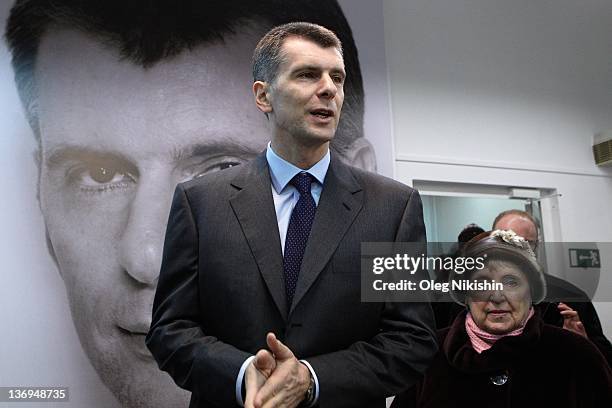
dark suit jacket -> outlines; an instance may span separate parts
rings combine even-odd
[[[413,384],[425,370],[436,351],[433,316],[428,303],[361,303],[360,298],[360,243],[368,241],[423,241],[425,237],[421,203],[417,192],[400,183],[347,166],[332,156],[304,257],[292,306],[286,305],[281,248],[267,162],[263,154],[251,163],[226,170],[179,185],[175,193],[168,224],[161,271],[153,309],[153,321],[146,342],[162,370],[167,371],[179,386],[192,391],[191,407],[235,407],[235,383],[239,369],[247,357],[266,347],[265,334],[272,331],[301,359],[306,359],[313,366],[320,383],[319,406],[324,407],[384,407],[384,398],[397,393]]]

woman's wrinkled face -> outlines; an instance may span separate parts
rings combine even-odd
[[[504,261],[492,260],[481,270],[474,272],[470,279],[474,281],[489,281],[500,282],[503,286],[503,290],[494,290],[472,291],[467,294],[466,301],[471,314],[474,321],[479,328],[493,334],[506,334],[520,327],[526,319],[531,306],[531,294],[528,279],[518,266],[513,263]]]

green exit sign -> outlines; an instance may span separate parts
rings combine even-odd
[[[600,268],[601,266],[599,250],[597,249],[569,249],[570,261],[570,267],[593,268]]]

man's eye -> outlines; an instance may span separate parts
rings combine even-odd
[[[299,74],[298,77],[302,78],[311,79],[315,78],[315,73],[308,71],[307,71]]]
[[[205,170],[197,174],[196,177],[200,177],[205,174],[214,172],[230,168],[241,164],[241,162],[239,162],[233,161],[235,162],[227,161],[229,162],[224,162],[218,163],[209,167]]]
[[[337,75],[338,76],[333,76],[332,78],[335,83],[342,84],[344,81],[344,77]]]
[[[222,160],[211,162],[209,161],[193,166],[189,168],[184,172],[184,176],[182,181],[185,181],[196,178],[201,177],[207,174],[226,169],[239,165],[245,162],[244,160],[236,159],[226,159]]]
[[[73,167],[69,172],[69,180],[83,190],[88,191],[101,191],[118,188],[126,187],[131,184],[136,182],[136,176],[125,169],[111,165],[97,164],[91,163]]]
[[[89,169],[88,175],[91,180],[96,183],[107,183],[112,181],[121,175],[114,169],[101,166],[96,166]]]

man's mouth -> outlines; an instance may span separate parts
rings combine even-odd
[[[117,324],[117,326],[120,330],[126,334],[139,335],[145,335],[148,333],[150,325],[149,323],[142,321],[144,322],[126,322]]]
[[[312,111],[309,113],[319,118],[326,119],[334,116],[334,112],[332,110],[326,109],[316,109]]]
[[[120,331],[124,334],[129,335],[143,335],[143,336],[147,334],[147,331],[141,330],[135,330],[129,329],[119,326],[117,326]]]
[[[148,328],[145,328],[144,325],[134,325],[136,326],[129,325],[129,328],[124,327],[117,325],[118,330],[127,348],[131,350],[134,355],[138,355],[147,360],[152,359],[152,356],[148,350],[145,344],[145,337],[148,331]]]

